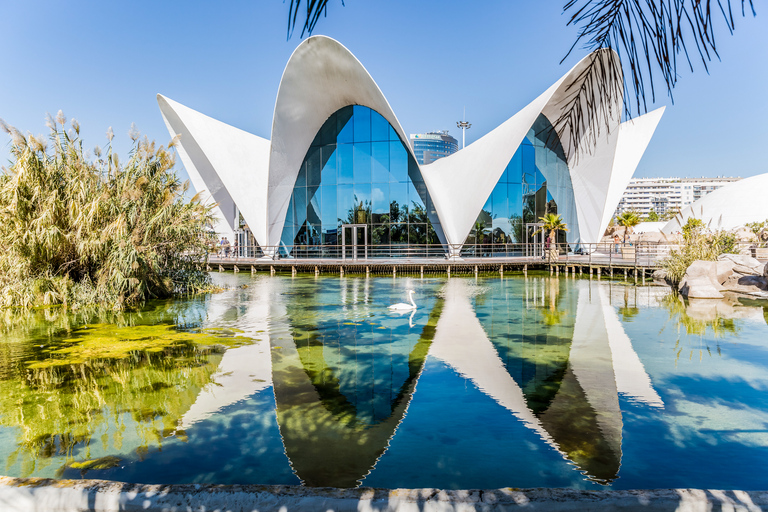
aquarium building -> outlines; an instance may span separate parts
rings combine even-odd
[[[493,256],[522,250],[529,244],[540,243],[539,220],[546,213],[561,214],[570,231],[560,233],[560,241],[576,251],[581,244],[599,241],[663,113],[663,108],[621,123],[621,104],[603,106],[606,114],[587,120],[575,138],[569,130],[552,128],[569,102],[586,102],[583,71],[594,58],[615,66],[617,55],[605,49],[590,54],[521,111],[467,147],[432,163],[420,165],[405,133],[387,99],[360,62],[339,42],[324,36],[312,36],[299,45],[287,63],[278,89],[270,141],[216,120],[158,94],[157,101],[171,136],[180,135],[178,152],[195,188],[215,207],[217,233],[232,237],[246,229],[256,255],[267,257],[343,257],[351,253],[353,257],[442,256]]]

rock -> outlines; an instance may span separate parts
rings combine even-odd
[[[735,265],[734,261],[728,260],[716,261],[716,278],[718,283],[722,285],[733,273],[733,269]]]
[[[725,297],[719,292],[724,287],[716,280],[717,272],[717,262],[711,261],[703,261],[699,260],[692,263],[688,268],[678,287],[680,293],[689,298],[718,299]]]
[[[658,269],[653,272],[652,277],[653,280],[659,282],[666,283],[667,279],[668,273],[665,269]]]
[[[768,264],[767,262],[763,269],[763,277],[768,277]]]
[[[756,259],[742,254],[722,254],[718,257],[718,261],[731,261],[734,263],[733,272],[744,275],[748,275],[763,276],[765,265]]]
[[[763,296],[768,288],[768,278],[762,276],[748,275],[742,275],[735,273],[727,279],[723,285],[726,290],[739,293],[752,295]]]

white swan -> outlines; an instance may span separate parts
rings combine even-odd
[[[401,311],[412,310],[416,310],[417,306],[413,299],[414,289],[409,289],[411,290],[407,290],[409,295],[410,304],[404,303],[400,303],[389,306],[389,310]]]

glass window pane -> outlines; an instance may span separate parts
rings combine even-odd
[[[316,187],[318,188],[312,189],[308,188],[308,196],[309,202],[307,216],[308,214],[308,221],[312,223],[319,224],[321,221],[321,196],[320,187]]]
[[[337,114],[333,113],[326,121],[321,128],[312,144],[314,146],[321,146],[329,144],[333,144],[336,142],[337,118]]]
[[[377,112],[371,110],[371,141],[389,141],[389,123]]]
[[[378,245],[387,245],[390,243],[389,232],[389,225],[385,224],[372,225],[372,243]]]
[[[400,141],[400,139],[397,133],[394,128],[390,124],[389,126],[389,132],[388,130],[389,136],[389,140],[394,142],[395,141]]]
[[[307,188],[296,188],[293,192],[293,200],[295,215],[295,226],[302,226],[307,217]]]
[[[352,185],[337,185],[337,216],[341,221],[343,223],[354,223],[354,193]]]
[[[389,153],[390,157],[390,181],[405,182],[408,180],[408,154],[406,150],[400,142],[390,142],[390,149]]]
[[[337,158],[336,149],[336,144],[322,147],[322,160],[323,165],[321,177],[321,184],[326,185],[332,185],[337,183],[336,170],[336,162]]]
[[[406,215],[405,210],[408,204],[407,185],[406,183],[389,183],[390,193],[390,222],[406,222]]]
[[[295,182],[294,187],[306,187],[306,168],[307,164],[306,160],[302,162],[301,167]]]
[[[370,142],[371,138],[371,110],[366,107],[356,105],[353,108],[354,116],[354,142]]]
[[[321,150],[317,147],[311,147],[308,153],[306,161],[306,186],[311,187],[319,186],[321,177]]]
[[[372,158],[372,181],[375,183],[388,183],[390,175],[389,170],[389,142],[375,142],[371,144]]]
[[[337,143],[349,143],[353,142],[353,130],[354,120],[352,117],[352,107],[347,107],[337,112],[337,138],[336,136]]]
[[[408,187],[408,193],[409,207],[413,208],[414,204],[415,205],[420,207],[425,210],[425,206],[422,197],[426,197],[426,185],[422,182],[409,182]]]
[[[426,244],[427,240],[427,224],[409,224],[409,245],[421,245]]]
[[[357,203],[362,203],[366,208],[370,208],[371,204],[371,183],[354,183],[354,192]]]
[[[337,202],[337,191],[335,186],[322,186],[320,189],[322,193],[321,201],[322,211],[321,221],[323,225],[336,226],[338,221]]]
[[[507,184],[501,183],[495,187],[492,193],[492,214],[497,218],[507,219],[509,216],[507,193]]]
[[[390,213],[389,194],[389,184],[375,184],[372,188],[371,195],[372,205],[373,223],[377,223],[388,222]]]
[[[353,165],[353,144],[339,144],[337,148],[338,183],[345,184],[350,184],[354,182]]]
[[[408,244],[408,235],[407,224],[403,223],[395,223],[390,225],[390,240],[391,244]]]
[[[371,171],[372,167],[371,162],[371,145],[368,141],[364,143],[355,143],[353,146],[353,156],[354,178],[354,183],[371,183]]]
[[[338,226],[335,222],[334,224],[330,225],[323,224],[322,228],[323,236],[322,243],[328,245],[337,245]]]

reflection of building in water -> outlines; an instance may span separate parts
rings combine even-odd
[[[541,312],[538,318],[520,307],[511,307],[507,304],[487,305],[483,307],[521,315],[516,319],[503,318],[496,326],[493,322],[493,312],[481,315],[486,324],[482,324],[467,292],[467,282],[452,279],[446,285],[446,301],[430,353],[444,361],[507,409],[594,480],[608,483],[617,477],[621,459],[622,420],[617,395],[622,393],[653,406],[663,406],[609,303],[605,288],[583,281],[561,291],[558,280],[534,280],[526,282],[527,301],[514,293],[511,300],[524,301]],[[576,312],[575,318],[565,313],[558,316],[557,309]],[[494,332],[500,325],[510,330],[504,333]]]
[[[326,311],[316,297],[320,283],[310,282],[300,291],[294,306],[288,306],[287,317],[290,321],[290,336],[273,343],[272,364],[278,423],[286,452],[297,476],[308,486],[354,487],[375,465],[405,414],[432,339],[433,323],[410,331],[407,317],[398,318],[393,325],[377,325],[370,322],[370,307],[365,299],[370,280],[344,280],[340,294],[347,298],[357,297],[359,302],[344,299],[342,309],[335,304]],[[424,305],[435,315],[440,313],[440,300]]]
[[[365,311],[343,311],[330,318],[322,313],[322,305],[311,303],[315,292],[309,284],[299,293],[301,307],[287,307],[291,333],[272,347],[272,362],[278,421],[286,452],[298,477],[308,486],[356,486],[383,455],[399,423],[403,422],[427,353],[445,362],[506,409],[594,481],[609,482],[617,477],[621,461],[622,425],[619,394],[654,407],[664,407],[609,302],[607,287],[584,281],[561,287],[560,280],[536,278],[519,283],[526,289],[514,294],[493,294],[477,299],[483,292],[470,281],[455,279],[447,282],[438,301],[425,305],[431,313],[429,323],[409,336],[365,320]],[[366,296],[360,281],[347,281],[345,295]],[[520,301],[519,307],[510,307],[506,300]],[[350,314],[359,315],[357,321],[350,321]]]

